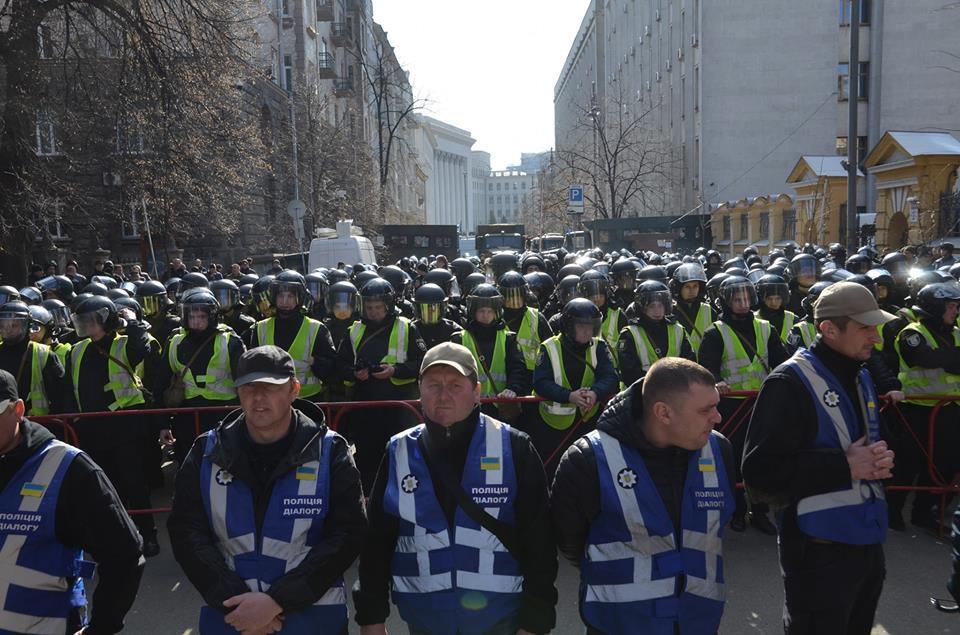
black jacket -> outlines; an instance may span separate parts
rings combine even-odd
[[[504,309],[503,314],[503,320],[510,331],[517,333],[522,323],[524,315],[526,314],[526,308],[520,309]],[[540,341],[542,342],[554,335],[550,327],[547,319],[544,313],[538,311],[538,316],[537,329]]]
[[[28,412],[32,404],[29,399],[33,365],[32,354],[27,353],[28,340],[24,341],[16,344],[0,342],[0,369],[5,370],[18,379],[18,392],[26,403]],[[65,399],[69,385],[65,376],[65,370],[58,357],[51,351],[46,363],[41,371],[45,393],[50,406],[50,413],[56,413],[65,412]],[[22,372],[17,376],[21,367],[23,361]]]
[[[618,355],[619,369],[623,382],[627,385],[634,383],[645,374],[641,361],[637,353],[633,336],[625,329],[620,334],[618,345]],[[654,321],[641,314],[635,321],[634,325],[644,330],[659,358],[665,356],[669,349],[668,326],[673,324],[667,320]],[[696,356],[685,333],[681,340],[679,356],[692,361],[696,361]]]
[[[722,381],[721,372],[724,345],[721,333],[717,328],[711,328],[704,335],[698,354],[698,362],[713,374],[717,382]],[[727,314],[723,314],[719,320],[729,325],[746,344],[743,349],[753,358],[751,347],[756,350],[756,338],[753,321],[757,318],[750,312],[747,316],[733,318]],[[771,325],[771,330],[767,345],[767,366],[771,370],[785,361],[788,356],[780,338],[778,330]]]
[[[417,385],[413,383],[397,386],[388,379],[378,379],[371,376],[365,381],[358,381],[353,373],[358,360],[370,363],[379,362],[387,353],[390,337],[396,317],[391,317],[379,326],[367,326],[358,344],[359,353],[355,354],[349,335],[345,336],[338,347],[336,357],[336,373],[342,381],[355,382],[355,399],[364,401],[417,398]],[[417,378],[426,347],[415,325],[410,323],[405,363],[395,364],[394,378],[401,380]]]
[[[113,486],[104,473],[86,454],[80,453],[71,463],[65,474],[55,508],[55,534],[57,541],[66,546],[83,549],[89,558],[97,562],[98,581],[92,599],[93,611],[86,633],[93,635],[117,633],[122,629],[124,617],[131,607],[136,597],[145,561],[141,556],[142,543],[139,533],[128,515]],[[54,436],[45,427],[24,419],[21,424],[22,441],[14,448],[0,457],[0,490],[5,488],[16,473],[33,454]],[[75,612],[69,617],[67,635],[72,635],[79,627],[79,614]]]
[[[511,427],[510,432],[512,454],[516,472],[518,492],[514,507],[516,515],[514,520],[521,552],[516,555],[524,578],[518,626],[533,633],[546,633],[555,627],[555,608],[557,593],[554,584],[557,573],[556,551],[550,518],[546,478],[541,460],[526,434]],[[357,624],[363,625],[384,623],[389,614],[389,590],[391,586],[391,559],[396,547],[400,520],[384,511],[383,500],[388,476],[387,457],[383,458],[371,493],[368,510],[370,526],[360,559],[359,580],[354,592]],[[441,450],[432,454],[434,459],[443,456],[448,462],[446,471],[428,463],[431,479],[438,483],[442,473],[462,474],[469,446],[479,420],[479,411],[476,407],[469,417],[447,429],[428,420],[426,432],[430,437],[431,447]],[[442,487],[435,487],[440,505],[452,526],[457,504],[456,499]]]
[[[515,333],[507,330],[505,352],[506,388],[515,392],[518,396],[529,395],[532,388],[532,373],[527,370],[525,361],[517,343]],[[492,363],[497,333],[499,329],[495,326],[485,326],[469,321],[465,330],[471,334],[476,342],[477,352],[485,361],[487,367],[492,369]],[[462,344],[462,333],[455,333],[452,338],[453,342]],[[485,374],[478,359],[478,369],[480,373],[480,381],[484,382]]]
[[[310,366],[312,373],[323,382],[328,383],[335,377],[336,353],[330,333],[326,326],[321,321],[319,331],[315,339],[312,351],[313,362]],[[298,313],[289,317],[276,316],[274,326],[274,344],[283,349],[289,351],[306,317]],[[262,345],[259,341],[255,325],[250,331],[249,349]]]
[[[70,351],[68,368],[66,374],[69,387],[66,397],[68,412],[106,412],[113,400],[113,393],[103,390],[109,381],[108,366],[110,348],[117,335],[113,333],[109,333],[99,341],[91,341],[80,362],[79,373],[79,383],[75,392],[72,380],[72,368],[77,362],[77,353],[78,349],[76,345]],[[137,367],[142,361],[146,368],[157,367],[160,352],[149,338],[145,330],[137,333],[127,335],[126,353],[130,371],[136,372]],[[144,396],[147,406],[152,400],[152,396],[146,392]],[[76,402],[75,394],[80,394],[80,403]],[[124,376],[129,375],[124,370]]]
[[[285,474],[300,465],[317,459],[317,438],[326,432],[322,410],[309,402],[297,400],[292,411],[290,430],[284,439],[269,445],[256,444],[249,437],[242,412],[238,410],[229,414],[218,428],[198,437],[177,475],[172,512],[167,523],[174,556],[190,580],[210,607],[225,613],[224,599],[250,591],[243,580],[229,568],[217,548],[202,501],[200,475],[207,435],[216,435],[217,443],[212,459],[251,489],[254,499],[257,532],[260,533],[274,483]],[[338,436],[332,444],[329,511],[324,524],[323,536],[301,563],[274,583],[267,592],[287,613],[302,609],[316,602],[350,566],[358,555],[366,525],[360,478],[345,440]]]
[[[840,447],[824,449],[812,447],[818,432],[818,419],[814,400],[802,381],[792,369],[782,366],[775,369],[765,380],[758,396],[746,435],[742,468],[745,483],[758,495],[779,506],[785,506],[781,536],[799,536],[799,530],[796,524],[796,503],[802,498],[851,487],[851,473],[845,453]],[[859,403],[855,379],[863,363],[836,352],[819,339],[809,349],[836,377],[853,403]],[[865,429],[861,414],[857,408],[858,439]]]
[[[177,358],[181,365],[190,362],[190,368],[194,376],[206,374],[215,346],[215,339],[220,336],[215,330],[209,329],[203,332],[189,331],[182,340],[177,350]],[[153,392],[159,403],[165,389],[169,387],[175,375],[169,359],[172,337],[164,345],[161,360],[157,366],[156,381]],[[240,337],[234,331],[228,331],[228,352],[230,376],[235,379],[237,375],[237,366],[240,356],[245,352],[245,347]],[[226,401],[208,400],[201,397],[185,400],[184,406],[216,406],[236,403],[236,399]],[[205,387],[205,382],[198,381],[198,386]],[[174,404],[165,404],[169,407],[174,407]]]
[[[454,334],[459,333],[463,330],[459,323],[453,321],[442,317],[440,322],[436,324],[428,325],[419,320],[413,321],[425,344],[427,351],[441,343],[451,341]]]
[[[931,348],[923,337],[915,333],[911,337],[911,332],[907,330],[907,336],[899,335],[900,351],[904,362],[910,366],[929,369],[940,368],[951,374],[960,374],[960,349],[954,343],[953,332],[954,326],[943,324],[942,319],[928,317],[924,313],[921,317],[921,322],[931,333],[938,344],[938,349]]]
[[[677,447],[659,448],[651,444],[644,435],[642,424],[642,381],[633,384],[610,401],[597,422],[597,430],[604,432],[641,454],[648,472],[672,521],[678,545],[681,531],[681,510],[685,483],[691,452]],[[592,445],[586,437],[580,437],[564,454],[560,460],[551,491],[551,508],[560,553],[578,568],[583,557],[590,525],[600,514],[601,491],[596,459]],[[736,483],[733,451],[730,442],[718,432],[713,432],[720,445],[721,454],[731,488]]]

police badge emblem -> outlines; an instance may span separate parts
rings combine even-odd
[[[233,480],[233,475],[227,471],[221,468],[217,472],[215,476],[217,483],[223,486],[229,485]]]
[[[638,480],[636,472],[628,467],[618,472],[617,477],[618,485],[625,489],[632,489],[637,484]]]
[[[840,399],[839,395],[835,390],[829,389],[823,394],[823,401],[827,406],[832,408],[838,406]]]
[[[419,483],[417,477],[412,474],[409,474],[401,480],[401,487],[404,492],[409,494],[414,492],[418,489]]]

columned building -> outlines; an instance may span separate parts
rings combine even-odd
[[[475,231],[477,220],[472,201],[470,185],[471,163],[471,148],[476,142],[468,131],[426,116],[421,118],[424,126],[428,127],[435,144],[433,149],[432,172],[426,186],[427,199],[426,204],[426,224],[437,224],[458,225],[463,234]]]

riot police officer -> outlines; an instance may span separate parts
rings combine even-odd
[[[799,317],[804,316],[802,302],[808,291],[817,281],[819,274],[820,266],[818,260],[812,254],[800,253],[792,259],[789,266],[790,276],[790,302],[785,306]]]
[[[305,275],[305,282],[310,298],[309,309],[307,313],[309,317],[322,322],[327,316],[327,309],[325,305],[327,291],[329,284],[326,277],[322,271],[315,271]]]
[[[760,305],[756,312],[757,317],[769,322],[784,344],[788,341],[789,335],[798,319],[797,315],[785,307],[789,304],[790,294],[788,283],[780,276],[771,274],[767,274],[760,277],[756,283],[757,293]]]
[[[451,272],[445,269],[432,269],[422,276],[421,284],[425,284],[430,283],[435,284],[441,288],[448,298],[459,298],[461,295],[457,280]],[[447,307],[447,311],[444,317],[463,326],[467,320],[460,305],[453,302],[448,302]]]
[[[393,288],[396,298],[396,305],[400,315],[410,320],[414,319],[415,315],[414,307],[407,297],[413,285],[412,277],[405,271],[399,267],[394,265],[388,265],[377,272],[380,277],[388,281]]]
[[[706,273],[700,263],[684,263],[675,269],[672,276],[670,285],[675,301],[675,308],[674,315],[679,323],[684,329],[690,344],[694,352],[698,350],[704,334],[711,327],[715,317],[709,303],[705,302],[707,283]]]
[[[634,261],[627,258],[620,258],[610,266],[610,273],[612,278],[614,289],[613,295],[616,302],[619,307],[626,309],[634,299],[634,292],[636,288],[636,276],[638,269],[637,265]]]
[[[412,321],[423,339],[428,351],[438,344],[452,340],[453,335],[462,331],[462,327],[457,323],[443,317],[446,313],[447,296],[439,286],[431,283],[427,283],[420,286],[414,294],[414,303],[416,319]]]
[[[335,349],[339,350],[341,343],[347,336],[349,328],[356,321],[359,304],[359,294],[355,286],[350,281],[342,280],[330,285],[327,292],[326,304],[329,314],[324,323],[330,332]]]
[[[239,288],[233,280],[225,278],[210,282],[210,290],[217,300],[220,307],[219,318],[222,323],[229,327],[242,339],[256,323],[254,319],[242,311],[243,307]]]
[[[613,306],[606,301],[610,295],[609,282],[605,274],[592,270],[584,273],[580,278],[578,285],[578,296],[588,299],[598,307],[603,315],[603,319],[601,327],[601,335],[610,350],[615,366],[617,366],[617,354],[619,337],[621,332],[627,325],[628,321],[622,309]]]
[[[38,416],[64,411],[64,399],[68,386],[64,377],[64,368],[60,359],[47,344],[31,341],[31,330],[39,330],[40,326],[35,324],[29,307],[21,302],[13,301],[0,306],[0,368],[10,373],[16,380],[19,394],[23,395],[26,414]]]
[[[516,333],[518,345],[523,355],[527,369],[532,372],[535,366],[541,343],[553,336],[546,318],[539,310],[526,306],[530,291],[526,279],[519,272],[511,271],[503,274],[498,281],[498,288],[504,299],[503,319],[509,330]]]
[[[636,319],[620,334],[619,345],[620,372],[624,384],[629,385],[642,378],[656,361],[664,357],[681,357],[692,360],[696,357],[683,326],[668,319],[672,311],[671,291],[661,282],[650,280],[642,282],[637,288],[634,301]]]
[[[149,323],[151,333],[162,346],[172,333],[180,328],[180,318],[170,313],[174,306],[174,302],[170,299],[167,288],[160,281],[151,280],[143,283],[137,288],[136,299],[142,308],[145,320]]]

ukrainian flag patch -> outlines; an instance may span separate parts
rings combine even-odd
[[[700,472],[715,472],[716,469],[714,461],[712,458],[700,458],[698,462],[698,467]]]
[[[43,485],[32,483],[25,483],[22,487],[20,492],[21,496],[42,497],[45,490],[45,486]]]
[[[481,470],[500,470],[500,458],[495,456],[489,457],[485,456],[480,458],[480,464]]]
[[[317,472],[316,468],[310,467],[302,466],[297,468],[296,473],[296,480],[317,480]]]

